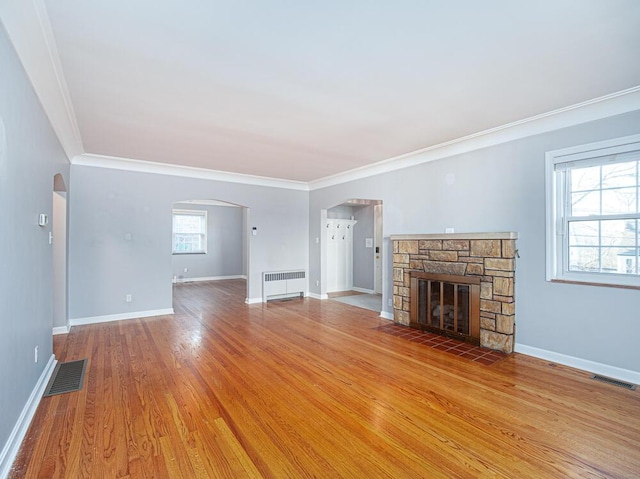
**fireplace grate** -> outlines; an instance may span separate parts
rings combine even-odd
[[[636,390],[636,385],[634,384],[600,375],[595,374],[591,376],[591,379],[610,384],[627,389],[632,390]]]

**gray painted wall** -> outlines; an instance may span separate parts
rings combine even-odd
[[[354,227],[353,266],[354,264],[353,281],[355,287],[371,290],[374,290],[374,247],[367,248],[365,239],[368,238],[374,239],[374,206],[370,205],[364,207],[354,208],[354,216],[357,222]]]
[[[172,255],[172,275],[183,279],[243,275],[243,215],[241,207],[195,205],[176,203],[173,208],[184,210],[202,210],[207,211],[207,254],[182,254]],[[185,274],[184,268],[189,269]]]
[[[53,175],[61,172],[68,186],[69,166],[62,149],[38,100],[2,25],[0,24],[0,215],[3,233],[0,237],[0,263],[2,267],[0,278],[0,319],[2,330],[0,337],[0,405],[0,451],[4,447],[27,401],[52,354],[53,279],[52,264],[52,248],[48,243],[51,221],[47,227],[38,227],[38,213],[46,213],[51,219],[53,195]],[[39,362],[34,362],[34,347],[39,346]]]
[[[446,227],[454,227],[456,232],[516,231],[519,235],[518,246],[521,257],[517,262],[516,282],[517,322],[517,343],[635,371],[640,371],[640,349],[636,345],[640,332],[637,310],[640,300],[640,293],[636,290],[545,282],[545,196],[544,155],[546,151],[618,137],[640,133],[640,110],[630,113],[555,131],[392,172],[313,191],[310,195],[310,238],[320,237],[320,211],[348,198],[363,198],[374,197],[384,201],[383,232],[384,236],[383,301],[385,312],[392,313],[388,301],[392,296],[391,265],[389,234],[444,233]],[[316,280],[321,280],[322,292],[326,291],[326,283],[320,276],[320,245],[310,242],[310,282],[312,292],[320,294],[321,290],[315,286]],[[449,173],[455,176],[451,185],[444,180]]]
[[[339,205],[331,208],[327,210],[327,218],[332,219],[350,219],[354,214],[354,207],[347,205]]]
[[[255,300],[261,298],[261,276],[263,271],[306,268],[308,261],[308,192],[188,178],[73,165],[71,172],[73,194],[70,199],[69,238],[69,317],[74,319],[172,308],[171,214],[173,203],[195,198],[212,198],[248,207],[249,225],[257,227],[257,236],[250,236],[249,278],[251,290],[248,295]],[[132,294],[133,302],[125,303],[125,294]]]

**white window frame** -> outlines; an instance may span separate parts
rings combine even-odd
[[[640,289],[640,275],[629,275],[604,272],[577,272],[568,270],[568,250],[569,246],[566,216],[567,200],[566,184],[561,166],[572,162],[594,160],[599,157],[636,151],[640,151],[640,134],[562,149],[547,152],[545,156],[546,194],[546,281],[553,281],[636,288]]]
[[[207,254],[207,227],[208,223],[206,210],[172,209],[172,254],[176,255],[195,254]],[[176,251],[175,248],[176,241],[175,240],[176,232],[174,226],[174,216],[177,215],[197,216],[202,218],[203,226],[203,230],[200,234],[202,237],[202,249],[195,251]]]

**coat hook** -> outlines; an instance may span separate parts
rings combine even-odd
[[[516,249],[515,252],[516,257],[519,258],[520,258],[519,251],[520,250]]]

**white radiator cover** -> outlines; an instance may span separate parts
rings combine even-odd
[[[304,296],[307,286],[306,270],[291,270],[287,271],[283,271],[263,272],[263,303],[269,300],[280,299],[298,296]]]

